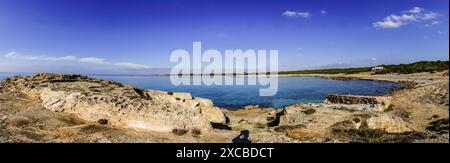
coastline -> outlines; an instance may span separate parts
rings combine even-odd
[[[235,111],[214,107],[211,100],[191,97],[188,93],[174,93],[133,88],[128,88],[118,83],[78,76],[54,76],[48,79],[45,75],[29,78],[24,81],[32,81],[40,83],[58,79],[55,84],[50,84],[50,89],[61,89],[61,91],[54,92],[42,87],[45,93],[58,93],[50,98],[43,98],[39,90],[34,87],[25,87],[31,83],[24,83],[20,77],[11,84],[2,83],[3,93],[0,93],[0,112],[2,116],[2,126],[6,128],[5,132],[18,134],[0,138],[1,142],[11,141],[16,142],[26,141],[33,142],[57,142],[92,141],[127,142],[194,142],[229,142],[244,129],[250,131],[250,139],[254,142],[340,142],[361,141],[365,142],[384,141],[393,141],[430,142],[448,142],[448,132],[440,134],[428,129],[430,124],[437,120],[448,119],[448,76],[443,75],[447,72],[400,75],[396,74],[382,75],[356,74],[342,75],[313,74],[305,75],[279,75],[283,76],[309,76],[331,78],[386,81],[393,82],[407,81],[416,83],[415,87],[398,90],[387,96],[390,104],[376,104],[378,99],[373,99],[375,103],[359,103],[361,98],[365,101],[370,97],[351,97],[349,101],[355,104],[328,103],[324,102],[315,104],[294,104],[279,110],[249,106]],[[111,90],[119,89],[125,91],[123,96],[130,96],[129,91],[142,102],[158,99],[156,103],[152,104],[156,107],[167,106],[171,108],[177,105],[189,111],[181,114],[188,120],[180,124],[180,114],[174,114],[167,117],[174,118],[169,124],[158,122],[159,131],[134,128],[138,117],[132,116],[127,121],[133,125],[123,126],[124,118],[104,117],[108,121],[106,126],[97,124],[97,118],[90,118],[86,119],[84,115],[95,116],[105,114],[112,114],[114,109],[100,113],[95,110],[85,110],[89,107],[101,108],[110,107],[110,103],[104,103],[98,99],[90,98],[95,96],[85,96],[95,103],[73,108],[66,104],[71,100],[75,100],[75,105],[83,102],[83,98],[73,98],[72,91],[66,90],[66,86],[80,86],[89,93],[102,87],[84,86],[86,82],[94,84],[99,83]],[[61,124],[65,128],[34,128],[35,123],[31,119],[42,119],[23,112],[17,115],[7,110],[20,109],[24,107],[38,115],[45,116],[50,119],[72,119],[69,124]],[[349,134],[368,132],[378,132],[382,136],[375,140],[365,137],[357,136],[356,140],[348,139]],[[30,130],[34,134],[40,133],[40,137],[20,137],[22,130]],[[53,98],[60,98],[62,90],[65,95],[65,103],[55,102]],[[95,132],[96,137],[81,131],[89,128]],[[155,116],[153,121],[146,121],[145,125],[152,125],[161,117]],[[46,139],[47,134],[60,135],[58,139]],[[190,122],[189,118],[205,119],[201,122]],[[101,98],[110,98],[112,94],[107,91]],[[169,113],[161,110],[154,110],[162,115]],[[374,110],[374,104],[381,107],[379,111]],[[181,129],[189,123],[193,128]],[[53,122],[42,122],[53,127]],[[72,133],[71,137],[64,136],[67,132]],[[20,122],[27,122],[26,125],[16,125]],[[60,107],[70,107],[58,112]],[[60,88],[60,84],[67,85]],[[123,109],[130,109],[126,105]],[[17,91],[4,91],[11,89]]]
[[[442,75],[448,71],[441,72],[436,73],[441,75],[431,75],[427,72],[422,73],[404,74],[384,74],[378,75],[371,72],[360,73],[348,74],[281,74],[259,75],[250,75],[252,74],[246,75],[242,74],[232,75],[215,75],[218,76],[243,76],[250,77],[267,76],[290,77],[320,77],[328,79],[343,80],[367,80],[387,82],[395,82],[397,83],[403,81],[407,81],[419,83],[428,83],[433,80],[444,80],[447,78]],[[205,76],[209,77],[209,75],[184,75],[181,77],[192,77]],[[169,74],[165,74],[164,76],[172,76]],[[175,76],[177,75],[172,75]]]

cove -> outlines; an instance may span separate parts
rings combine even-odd
[[[92,76],[92,77],[111,80],[122,83],[132,85],[137,88],[152,89],[165,91],[184,92],[189,92],[195,97],[199,97],[211,99],[216,106],[233,110],[241,108],[248,105],[258,105],[261,107],[272,107],[278,109],[288,105],[299,103],[319,103],[323,101],[328,94],[341,94],[364,95],[375,96],[388,94],[390,89],[398,84],[389,82],[383,82],[364,80],[338,80],[326,79],[318,77],[282,76],[279,77],[279,87],[276,96],[259,96],[259,86],[245,85],[213,85],[209,86],[203,85],[175,86],[171,84],[169,76]],[[246,81],[253,76],[225,76],[231,78],[245,78]]]

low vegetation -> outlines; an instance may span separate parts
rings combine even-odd
[[[189,131],[182,129],[173,129],[172,132],[173,133],[176,135],[180,136],[184,135]]]
[[[104,125],[108,124],[108,120],[106,119],[102,119],[98,120],[98,123],[102,125]]]
[[[449,61],[441,61],[437,60],[439,61],[424,61],[416,62],[408,64],[392,65],[380,65],[385,69],[376,73],[378,74],[394,73],[405,74],[415,73],[426,72],[438,72],[446,70],[449,70]]]
[[[449,69],[449,61],[436,61],[421,61],[408,64],[390,65],[378,65],[384,69],[376,73],[379,74],[393,73],[406,74],[424,72],[437,72],[447,70]],[[303,74],[351,74],[372,71],[372,67],[362,67],[360,68],[352,68],[330,69],[307,70],[291,71],[282,71],[278,73],[282,75]]]
[[[346,74],[350,74],[364,72],[371,71],[371,68],[373,67],[363,67],[361,68],[352,68],[334,69],[328,69],[310,70],[292,71],[282,71],[278,73],[282,75],[297,74],[339,74],[341,73]]]
[[[365,129],[361,130],[352,129],[348,130],[333,130],[332,133],[336,136],[340,137],[343,139],[350,139],[352,142],[357,143],[410,143],[414,142],[418,140],[426,139],[428,137],[425,133],[417,132],[394,133],[388,133],[382,130],[376,129]]]
[[[449,133],[449,119],[447,118],[443,118],[445,119],[441,119],[431,122],[427,128],[426,128],[427,130],[435,132],[441,134]]]
[[[304,111],[305,114],[310,115],[316,113],[316,110],[314,109],[308,109]]]
[[[274,131],[279,132],[283,132],[296,129],[306,128],[306,125],[302,124],[297,124],[299,125],[291,126],[287,126],[285,125],[274,128]]]
[[[389,107],[385,109],[384,112],[389,112],[394,110],[394,105],[390,104],[392,105],[387,106]]]

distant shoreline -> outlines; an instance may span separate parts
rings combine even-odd
[[[366,79],[368,74],[361,76],[361,74],[367,73],[371,73],[371,75],[395,74],[402,75],[417,73],[430,72],[428,73],[437,72],[441,72],[449,69],[449,61],[441,61],[420,61],[412,63],[407,64],[391,65],[385,65],[373,66],[376,67],[382,67],[381,71],[373,72],[371,67],[342,68],[328,69],[305,70],[291,71],[267,72],[250,72],[236,73],[206,74],[142,74],[99,74],[79,73],[87,76],[180,76],[182,77],[199,76],[213,77],[218,76],[283,76],[311,76],[331,78],[345,78],[346,80],[353,79]],[[0,72],[0,74],[33,74],[35,73],[9,72]]]

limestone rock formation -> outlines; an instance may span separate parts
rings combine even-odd
[[[169,92],[169,94],[172,94],[176,99],[183,100],[191,100],[193,99],[190,93],[180,92],[172,92],[174,93]]]
[[[378,115],[380,116],[375,116],[367,119],[366,122],[366,127],[369,129],[380,129],[385,131],[389,133],[401,133],[405,132],[412,131],[412,130],[408,128],[406,124],[400,117],[396,117],[388,115]]]
[[[342,95],[332,94],[327,96],[325,101],[324,102],[324,103],[329,104],[334,104],[359,105],[370,105],[369,109],[372,110],[378,111],[382,111],[387,108],[388,108],[391,102],[391,97],[387,96],[367,96],[347,95]]]
[[[214,105],[212,101],[208,99],[196,97],[196,98],[193,99],[197,102],[198,102],[199,106],[202,107],[213,107]]]
[[[151,131],[166,132],[170,132],[175,129],[193,130],[206,132],[212,128],[210,122],[221,123],[225,121],[223,114],[220,109],[214,108],[212,102],[205,99],[197,98],[194,99],[189,93],[177,93],[138,89],[131,86],[126,86],[112,81],[95,79],[79,75],[37,74],[36,75],[23,77],[12,77],[2,81],[1,92],[19,92],[38,99],[42,101],[43,107],[56,112],[63,112],[75,114],[82,119],[95,122],[101,119],[106,119],[110,125],[120,127]]]
[[[247,106],[242,109],[236,110],[230,111],[232,110],[224,110],[224,112],[229,122],[227,125],[228,125],[234,129],[263,129],[270,126],[274,126],[275,125],[271,123],[275,123],[279,121],[276,118],[277,110],[276,110],[272,108],[260,108],[259,106],[255,106],[251,105],[252,106]]]
[[[216,107],[200,107],[201,114],[205,116],[210,122],[215,123],[225,124],[225,117],[223,113],[222,114],[222,110]]]
[[[308,118],[304,112],[304,110],[306,110],[304,105],[297,105],[295,106],[287,107],[283,110],[282,115],[281,117],[280,115],[280,120],[279,125],[281,126],[285,126],[302,124],[306,123],[308,120]]]
[[[354,111],[333,109],[327,104],[318,105],[310,104],[311,105],[303,104],[296,104],[285,108],[279,118],[279,126],[293,126],[304,125],[308,128],[316,131],[339,130],[356,130],[365,129],[382,130],[391,133],[402,133],[412,131],[402,119],[402,118],[381,112],[373,111]],[[308,114],[308,110],[315,110],[314,114]]]

